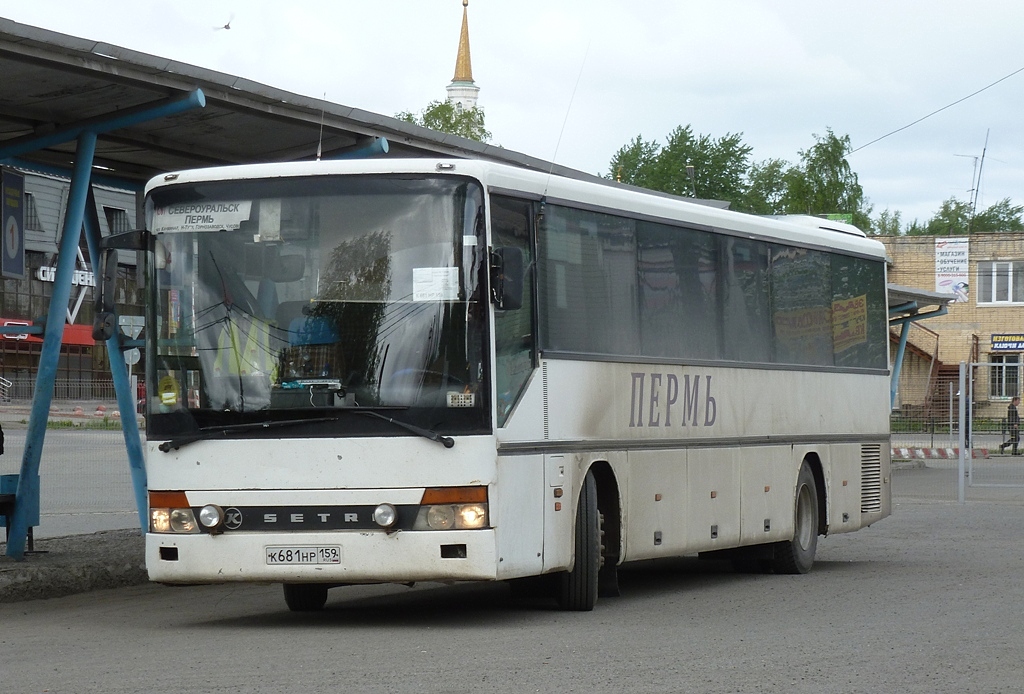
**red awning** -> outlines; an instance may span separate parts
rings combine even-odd
[[[64,326],[62,344],[86,346],[93,346],[97,343],[92,339],[92,326],[72,324]],[[0,339],[22,341],[34,344],[43,344],[42,335],[32,335],[25,333],[18,334],[6,334],[0,335]],[[0,326],[31,326],[34,322],[21,319],[14,319],[0,318]]]

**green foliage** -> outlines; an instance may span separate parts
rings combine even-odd
[[[878,218],[873,221],[872,227],[868,231],[869,234],[876,235],[895,236],[901,234],[901,213],[898,211],[892,212],[887,208],[879,214]]]
[[[1024,231],[1024,206],[1013,206],[1009,198],[1003,199],[975,216],[971,203],[952,197],[943,202],[933,217],[923,224],[916,220],[903,231],[907,235],[928,235],[961,236],[980,233],[992,233]]]
[[[866,203],[858,178],[846,159],[846,155],[850,148],[850,139],[848,135],[836,136],[829,127],[825,136],[813,135],[815,142],[809,149],[800,151],[801,163],[787,170],[785,176],[785,193],[781,203],[787,213],[818,215],[833,213],[853,214],[853,224],[862,229],[870,228],[870,208]]]
[[[785,173],[790,164],[782,159],[769,159],[751,165],[746,177],[747,185],[740,201],[735,205],[735,209],[755,214],[770,215],[784,213],[785,209],[783,202],[786,194]]]
[[[779,158],[750,163],[751,147],[743,143],[741,134],[729,134],[717,139],[707,135],[694,135],[691,126],[678,126],[669,134],[664,147],[639,135],[617,151],[610,161],[608,177],[629,184],[678,195],[728,201],[735,210],[757,214],[806,214],[820,216],[837,213],[852,215],[854,225],[873,235],[959,235],[1024,231],[1024,206],[1013,205],[1008,197],[974,216],[969,203],[952,198],[943,202],[936,214],[924,224],[915,220],[904,226],[900,211],[883,210],[874,221],[870,216],[872,209],[855,173],[846,158],[850,150],[849,135],[838,136],[828,127],[824,136],[813,135],[815,142],[809,149],[799,151],[800,161],[795,166]],[[692,178],[688,175],[687,166],[692,167]]]
[[[641,135],[618,151],[611,160],[609,177],[634,185],[683,196],[734,201],[742,197],[744,190],[744,179],[751,147],[742,143],[742,134],[727,134],[717,140],[708,135],[695,136],[690,126],[677,126],[669,135],[663,148],[655,141],[644,141]],[[692,179],[689,174],[687,166],[692,166]]]
[[[418,115],[411,112],[399,112],[395,117],[400,120],[419,125],[437,131],[455,135],[485,143],[490,140],[491,134],[485,127],[485,117],[483,109],[479,107],[466,108],[458,104],[454,104],[447,100],[431,101]]]
[[[656,141],[647,142],[639,134],[631,143],[620,148],[613,157],[610,163],[610,177],[621,182],[651,189],[655,189],[650,178],[660,147]]]
[[[971,207],[969,203],[950,198],[942,203],[938,212],[927,223],[924,234],[931,235],[941,235],[958,236],[967,234],[971,218]]]
[[[971,233],[991,233],[1024,231],[1024,221],[1021,216],[1024,212],[1024,206],[1013,206],[1009,198],[1005,198],[976,216],[970,226]]]
[[[676,127],[669,135],[664,146],[639,136],[617,151],[611,160],[609,177],[631,184],[677,195],[728,201],[733,209],[758,214],[813,214],[845,213],[853,215],[854,223],[863,228],[870,228],[870,221],[861,188],[845,157],[849,149],[849,136],[837,137],[830,129],[825,137],[815,136],[816,144],[801,154],[801,163],[795,167],[781,158],[750,163],[751,147],[743,142],[741,134],[729,133],[717,139],[705,134],[695,135],[690,125]]]

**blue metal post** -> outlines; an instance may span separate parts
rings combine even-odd
[[[78,137],[74,171],[59,249],[57,268],[47,318],[21,468],[14,512],[6,554],[18,560],[23,559],[28,529],[28,505],[38,501],[40,488],[39,466],[56,376],[73,273],[75,266],[97,137],[94,132],[83,132]]]
[[[120,330],[105,342],[119,410],[121,414],[122,430],[126,445],[136,504],[139,515],[142,532],[148,529],[148,504],[146,471],[144,465],[144,455],[135,412],[135,395],[131,390],[131,385],[122,351]],[[84,219],[84,229],[92,267],[98,271],[100,267],[100,240],[101,236],[94,198],[90,186]]]
[[[0,145],[0,160],[6,159],[74,140],[90,133],[94,135],[138,124],[153,119],[174,115],[197,107],[201,108],[205,106],[205,94],[198,88],[182,97],[144,105],[113,114],[107,114],[71,125],[40,136],[33,134],[6,141]],[[79,165],[76,161],[76,172]]]
[[[388,153],[390,146],[386,138],[378,137],[368,144],[364,146],[338,153],[328,158],[335,160],[340,160],[370,158]]]
[[[915,322],[929,318],[946,315],[948,311],[947,305],[942,305],[939,309],[926,313],[919,313],[907,317],[889,320],[889,325],[901,324],[901,333],[896,356],[894,360],[890,383],[890,409],[894,407],[896,394],[907,342],[909,334],[909,324]],[[891,309],[891,313],[916,308],[916,301]]]
[[[894,408],[899,379],[906,346],[908,340],[910,319],[902,321],[901,330],[897,351],[894,362],[890,385],[890,409]]]

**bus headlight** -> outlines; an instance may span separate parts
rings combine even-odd
[[[479,529],[488,527],[488,519],[487,504],[474,503],[470,504],[432,505],[421,508],[413,527],[414,530],[424,530]]]
[[[486,486],[427,488],[421,498],[421,506],[413,526],[414,530],[480,529],[489,527],[488,508],[488,491]]]
[[[430,529],[439,530],[443,530],[452,529],[455,525],[456,515],[454,506],[440,505],[438,506],[431,506],[426,509],[426,524]]]
[[[152,508],[150,511],[151,531],[155,533],[177,533],[192,534],[200,532],[194,513],[190,508]]]
[[[150,530],[154,533],[175,533],[192,534],[199,533],[200,529],[195,516],[183,492],[150,492]]]
[[[487,521],[487,510],[485,506],[480,504],[468,504],[457,507],[457,523],[460,527],[468,529],[474,529],[486,527]]]

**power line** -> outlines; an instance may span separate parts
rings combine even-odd
[[[854,149],[850,150],[848,154],[852,154],[894,134],[898,133],[919,123],[926,119],[979,94],[1023,71],[1024,71],[1024,66],[978,90],[930,113],[908,124],[890,132]]]

